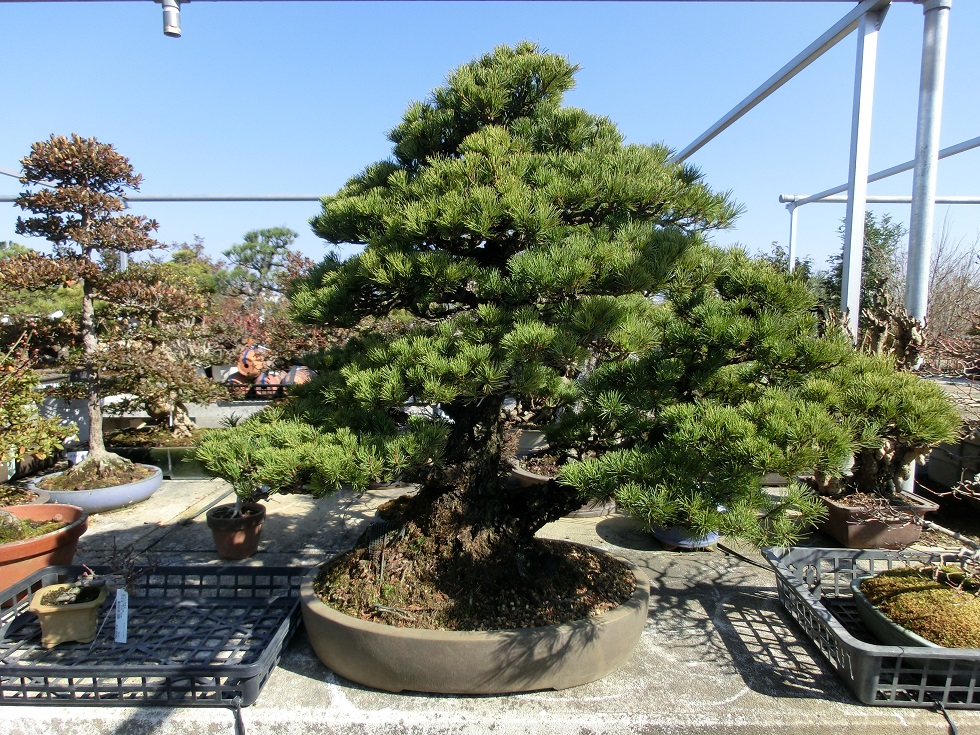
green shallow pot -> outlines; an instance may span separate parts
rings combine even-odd
[[[451,694],[496,694],[572,687],[600,679],[623,665],[630,657],[646,624],[650,582],[638,567],[620,558],[631,567],[637,581],[633,595],[621,606],[596,617],[559,625],[492,631],[446,631],[395,627],[348,616],[324,604],[312,589],[319,569],[314,570],[301,586],[301,610],[308,637],[318,658],[335,673],[361,685],[392,692],[411,691]]]

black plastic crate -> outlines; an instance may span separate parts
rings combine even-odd
[[[128,643],[114,643],[114,612],[107,600],[100,611],[100,632],[93,643],[64,643],[48,650],[40,647],[40,625],[28,608],[31,593],[41,586],[74,580],[84,571],[82,567],[47,567],[0,593],[0,704],[239,707],[253,704],[299,623],[299,588],[307,571],[293,568],[243,567],[161,567],[141,575],[129,597]],[[106,574],[111,570],[96,566],[95,573]]]
[[[980,650],[881,645],[863,624],[857,612],[850,586],[852,579],[898,567],[958,560],[957,554],[933,552],[804,548],[770,549],[762,551],[775,570],[778,594],[781,602],[849,686],[857,698],[865,704],[904,707],[933,707],[940,703],[947,708],[980,709]]]

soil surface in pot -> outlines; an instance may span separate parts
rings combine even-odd
[[[929,519],[941,526],[960,534],[976,543],[980,543],[980,504],[967,498],[954,496],[948,489],[939,487],[935,488],[921,483],[924,496],[940,504],[939,510],[929,515]],[[924,528],[918,544],[941,548],[959,548],[961,543],[950,536]]]
[[[44,490],[88,490],[106,487],[112,487],[140,481],[152,476],[157,470],[153,467],[144,466],[123,460],[113,464],[111,472],[102,474],[94,463],[86,463],[78,465],[58,475],[45,477],[37,481],[36,486]]]
[[[585,548],[541,540],[519,560],[511,560],[524,574],[488,578],[477,586],[452,581],[466,579],[472,568],[462,569],[466,561],[440,558],[412,522],[385,538],[360,543],[353,551],[338,558],[320,574],[314,587],[324,603],[350,616],[395,626],[442,630],[494,630],[533,627],[565,623],[598,615],[623,604],[635,591],[635,578],[628,565]],[[488,560],[490,564],[508,566],[505,560]]]
[[[38,495],[26,487],[5,484],[0,486],[0,507],[7,506],[21,505],[34,502],[38,497]]]
[[[559,457],[546,448],[535,450],[518,455],[518,447],[520,439],[521,430],[517,428],[511,428],[506,431],[502,453],[506,457],[513,458],[520,467],[529,472],[549,477],[556,477],[559,467]]]
[[[45,605],[54,606],[65,606],[73,604],[83,604],[98,599],[101,593],[101,588],[93,586],[86,586],[80,588],[72,597],[70,600],[63,599],[66,595],[65,589],[56,589],[50,591],[41,597],[40,602]]]
[[[231,519],[236,517],[235,509],[234,505],[229,505],[225,506],[220,506],[213,508],[210,512],[212,518],[219,519]],[[240,512],[240,517],[248,517],[262,512],[262,509],[256,510],[252,508],[243,506]]]
[[[964,648],[980,648],[980,582],[965,577],[959,567],[950,567],[943,570],[931,568],[915,568],[893,569],[879,574],[862,582],[861,591],[883,614],[895,623],[940,646]]]
[[[70,524],[60,521],[38,521],[15,519],[15,524],[11,525],[0,523],[0,544],[22,541],[27,539],[39,537],[58,530]]]

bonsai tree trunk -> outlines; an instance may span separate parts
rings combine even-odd
[[[81,315],[81,323],[82,339],[85,357],[85,368],[87,384],[87,406],[89,422],[89,454],[88,458],[102,465],[110,455],[104,446],[103,430],[103,417],[99,384],[100,375],[97,365],[97,355],[99,348],[95,318],[94,295],[91,283],[88,279],[82,279],[83,293]],[[89,260],[92,252],[88,252]]]
[[[189,414],[186,406],[183,402],[159,395],[147,400],[144,407],[152,423],[158,426],[169,426],[172,437],[179,438],[188,438],[193,436],[193,431],[196,425]]]
[[[458,401],[445,410],[455,421],[449,441],[446,462],[421,478],[423,487],[407,510],[406,519],[416,524],[425,536],[431,539],[453,575],[474,576],[473,584],[485,583],[490,575],[504,579],[516,574],[525,576],[536,532],[544,525],[575,509],[581,503],[575,490],[552,481],[531,490],[508,481],[509,465],[502,461],[504,419],[501,412],[503,395],[495,395],[472,401]],[[508,560],[517,562],[517,570],[506,564]]]

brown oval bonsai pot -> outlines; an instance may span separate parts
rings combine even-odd
[[[241,515],[234,516],[235,504],[216,506],[208,510],[206,515],[207,525],[211,530],[219,556],[224,559],[237,560],[249,558],[257,552],[262,527],[266,513],[265,505],[255,502],[246,502],[241,505]]]
[[[649,581],[639,568],[628,562],[637,581],[633,594],[624,604],[599,616],[558,625],[493,631],[454,631],[402,628],[353,618],[322,603],[312,587],[320,569],[312,571],[301,587],[301,610],[308,637],[318,658],[334,672],[359,684],[396,693],[404,690],[450,694],[496,694],[572,687],[599,679],[620,667],[631,655],[646,623],[649,598]]]
[[[69,525],[45,535],[21,541],[0,544],[0,590],[7,589],[36,571],[48,566],[69,565],[73,558],[79,538],[87,529],[88,514],[77,506],[58,504],[30,504],[3,508],[20,520],[43,521],[63,521]]]

